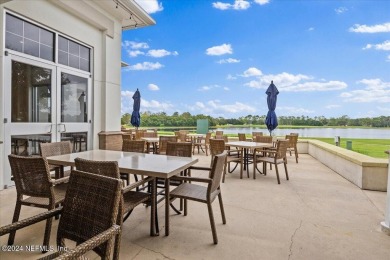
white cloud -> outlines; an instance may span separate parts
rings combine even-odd
[[[390,40],[388,40],[384,42],[379,44],[367,44],[366,47],[362,48],[365,50],[365,49],[369,49],[373,48],[377,50],[379,50],[390,51]]]
[[[254,88],[266,89],[268,87],[272,80],[273,80],[275,85],[279,88],[288,87],[301,81],[311,79],[311,77],[301,74],[299,74],[295,75],[284,72],[280,74],[272,74],[264,75],[260,76],[257,80],[253,80],[245,84],[247,86]]]
[[[160,4],[158,1],[159,0],[135,0],[147,13],[152,14],[150,13],[155,13],[163,10],[164,9],[161,2]]]
[[[309,29],[308,27],[308,31],[314,31],[316,29],[314,27],[310,27]]]
[[[217,62],[217,63],[221,64],[230,63],[239,63],[240,61],[240,60],[232,58],[227,58],[229,59],[222,59]]]
[[[222,88],[226,91],[227,91],[231,90],[227,87],[224,87]]]
[[[158,112],[165,111],[165,112],[173,108],[174,107],[171,103],[167,102],[162,102],[154,100],[148,101],[150,100],[146,100],[141,97],[141,105],[140,112],[145,111]],[[133,110],[133,101],[132,97],[134,93],[135,92],[129,91],[121,91],[121,110],[122,114],[126,113],[130,113],[131,114]]]
[[[364,79],[357,82],[358,84],[362,84],[366,86],[365,88],[341,93],[340,97],[344,98],[344,102],[363,103],[373,102],[382,103],[390,103],[390,82],[384,82],[379,79]]]
[[[329,109],[335,109],[341,107],[340,105],[328,105],[324,108]]]
[[[258,69],[254,67],[250,67],[252,68],[248,68],[242,75],[239,76],[246,77],[261,76],[262,74],[261,70]]]
[[[307,82],[289,86],[279,88],[284,91],[298,92],[319,91],[328,91],[339,90],[347,88],[347,84],[345,82],[337,81],[331,81],[327,82]]]
[[[349,10],[345,7],[339,7],[335,9],[335,11],[337,14],[341,14],[346,12]]]
[[[152,49],[154,50],[149,50],[147,54],[145,55],[153,57],[158,58],[171,55],[176,56],[178,55],[178,52],[176,51],[171,52],[164,49],[154,49],[156,50]]]
[[[141,51],[137,50],[129,50],[127,51],[130,57],[136,57],[140,55],[144,55],[145,53]]]
[[[152,83],[148,85],[148,89],[152,91],[158,91],[159,89],[159,87],[155,84]]]
[[[260,5],[264,5],[269,3],[271,1],[269,0],[254,0],[255,3]]]
[[[301,115],[304,114],[310,114],[315,112],[316,111],[302,108],[292,107],[285,106],[281,106],[276,108],[276,111],[284,111],[283,115],[284,114],[290,115],[293,114]]]
[[[378,106],[377,108],[380,112],[381,111],[385,112],[390,115],[390,107],[382,107]]]
[[[350,33],[351,32],[362,33],[375,33],[390,32],[390,23],[382,23],[384,24],[379,24],[371,26],[365,25],[355,24],[353,27],[349,28]]]
[[[212,3],[212,6],[217,9],[224,10],[232,9],[237,10],[245,10],[249,8],[251,3],[245,0],[235,0],[234,3],[234,4],[220,2],[216,2]]]
[[[124,41],[122,44],[123,47],[134,49],[148,49],[149,47],[149,45],[147,43],[143,42],[128,41]]]
[[[226,79],[229,80],[234,80],[238,78],[236,77],[235,77],[230,74],[228,74]]]
[[[253,113],[257,110],[255,108],[246,104],[244,104],[240,102],[236,102],[232,104],[224,104],[219,100],[210,100],[206,102],[199,102],[201,101],[196,102],[193,106],[188,105],[187,108],[191,111],[196,111],[196,114],[197,113],[220,116],[231,116],[231,114],[240,113]]]
[[[206,50],[206,54],[209,55],[214,56],[218,56],[226,54],[232,54],[233,52],[231,45],[232,44],[221,44],[223,45],[215,46],[211,47]]]
[[[163,65],[158,62],[154,63],[150,62],[144,62],[142,63],[138,63],[134,65],[131,65],[125,68],[125,70],[156,70],[161,68],[165,66]]]
[[[198,91],[207,91],[218,88],[222,88],[222,89],[227,91],[228,90],[230,89],[226,87],[222,87],[219,85],[205,85],[198,89]]]

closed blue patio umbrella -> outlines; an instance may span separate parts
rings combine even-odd
[[[278,96],[279,92],[275,85],[274,86],[273,81],[271,81],[271,83],[266,92],[267,96],[267,103],[269,111],[268,112],[265,121],[265,123],[271,135],[272,131],[278,126],[278,122],[277,117],[275,111],[277,99],[277,94]]]
[[[137,128],[140,126],[140,112],[139,114],[140,109],[141,97],[139,90],[137,89],[132,98],[133,98],[134,102],[133,106],[133,110],[130,122],[131,122],[131,125]]]

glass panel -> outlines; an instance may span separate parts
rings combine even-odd
[[[87,105],[88,100],[87,95],[88,79],[80,77],[65,73],[61,73],[61,122],[87,122],[88,116],[87,112],[88,104]]]
[[[29,23],[25,23],[24,26],[24,37],[38,42],[39,40],[39,27],[36,26]]]
[[[51,122],[51,70],[14,61],[12,61],[11,104],[11,122]]]
[[[69,41],[69,53],[74,55],[78,56],[80,55],[79,50],[79,44],[75,43],[76,42]]]
[[[39,148],[39,144],[42,143],[51,142],[51,135],[49,134],[34,134],[30,135],[26,134],[28,135],[12,135],[11,138],[11,153],[14,154],[27,156],[28,155],[39,155],[40,153]]]
[[[12,34],[8,32],[6,34],[6,48],[21,52],[23,52],[23,38],[19,36]]]
[[[72,133],[62,133],[61,136],[61,141],[71,141],[71,142],[73,145],[73,152],[79,152],[86,151],[87,149],[87,141],[88,133],[86,132],[76,132]]]
[[[23,21],[20,19],[15,17],[8,14],[7,13],[6,20],[6,31],[11,32],[18,35],[23,36]]]
[[[39,43],[29,40],[25,38],[24,41],[24,53],[38,57],[39,57]]]
[[[40,57],[47,60],[53,60],[53,48],[47,46],[42,44],[40,44]]]
[[[80,46],[80,57],[84,59],[89,60],[90,55],[89,52],[90,54],[90,49],[83,46]]]
[[[69,54],[69,66],[72,67],[79,69],[79,57]]]
[[[68,54],[62,51],[59,51],[58,54],[58,61],[59,63],[64,65],[68,65]]]
[[[89,71],[90,70],[89,67],[89,61],[82,59],[80,59],[80,69],[85,71]]]
[[[58,46],[59,50],[64,50],[62,51],[68,52],[68,40],[63,37],[59,36],[58,39]]]
[[[54,45],[54,34],[48,31],[41,29],[40,32],[40,43],[53,47]]]

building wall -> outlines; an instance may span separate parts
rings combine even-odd
[[[4,71],[3,61],[4,49],[4,27],[5,15],[4,10],[8,10],[16,13],[63,34],[64,34],[93,48],[92,61],[92,111],[92,123],[93,149],[98,149],[99,145],[98,133],[102,131],[120,131],[121,101],[120,77],[121,67],[121,37],[122,31],[121,22],[91,1],[86,2],[82,1],[54,1],[36,0],[34,1],[10,1],[5,3],[0,6],[0,37],[1,41],[0,50],[0,116],[1,121],[0,128],[0,142],[4,137],[3,113]],[[0,165],[3,166],[5,156],[0,143]],[[0,190],[3,186],[3,167],[0,167]],[[81,10],[79,13],[72,11],[72,8],[77,9],[79,3],[85,11]],[[106,23],[108,28],[104,28]]]

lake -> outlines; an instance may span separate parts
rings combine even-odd
[[[280,136],[284,136],[290,133],[298,133],[300,137],[321,137],[334,138],[335,136],[339,136],[342,138],[353,138],[376,139],[390,139],[390,129],[366,128],[310,128],[278,129],[278,128],[273,131],[273,135]],[[268,130],[263,128],[248,127],[246,128],[238,128],[232,127],[230,128],[221,128],[213,129],[214,131],[219,130],[224,131],[224,134],[234,134],[243,133],[250,134],[253,132],[261,131],[264,135],[269,134]]]

